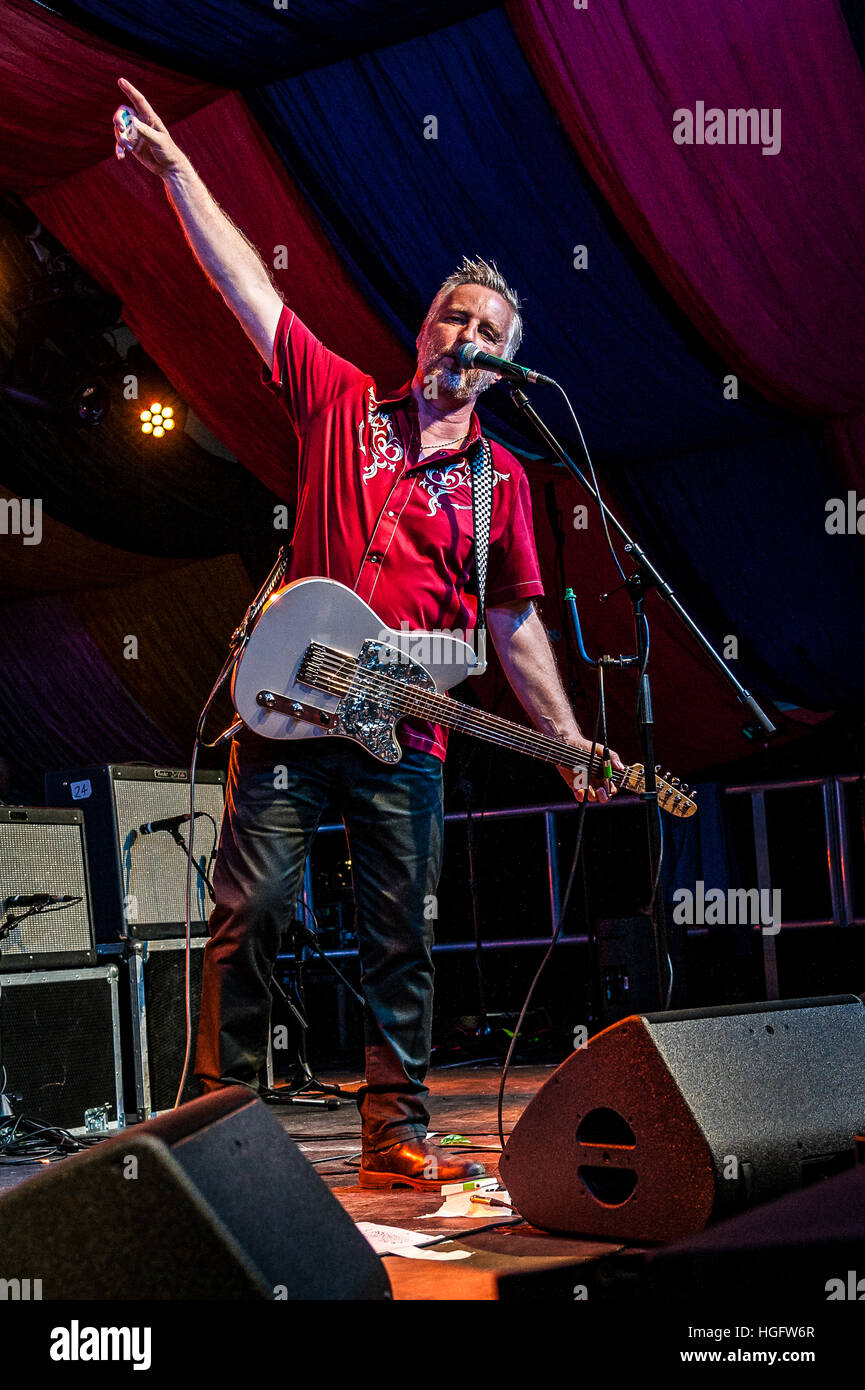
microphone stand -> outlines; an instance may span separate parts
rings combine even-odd
[[[215,893],[208,876],[197,860],[193,859],[192,864],[203,884],[211,901],[215,904]],[[191,851],[190,846],[185,842],[180,833],[179,827],[169,827],[169,832],[177,845],[181,848],[185,857],[189,858]]]
[[[298,1051],[294,1071],[286,1086],[262,1092],[262,1098],[271,1103],[286,1104],[319,1105],[329,1109],[338,1107],[340,1097],[345,1098],[352,1094],[335,1083],[326,1083],[319,1080],[309,1066],[306,1039],[308,1027],[303,971],[304,965],[304,949],[309,949],[320,957],[363,1009],[365,1001],[321,948],[317,935],[298,918],[294,918],[290,929],[294,944],[295,964],[295,986],[299,1007],[295,1006],[273,974],[271,978],[271,986],[276,989],[291,1012],[300,1030]]]
[[[637,657],[601,658],[603,665],[624,666],[636,665],[639,672],[639,700],[638,713],[641,749],[643,755],[645,788],[642,797],[647,809],[648,834],[656,966],[659,1002],[664,1000],[663,965],[667,952],[662,896],[658,896],[662,835],[657,795],[656,766],[654,760],[654,725],[648,664],[649,658],[648,625],[644,609],[645,597],[653,588],[672,609],[734,690],[737,699],[747,707],[769,739],[777,730],[752,695],[744,688],[682,605],[671,587],[599,495],[597,491],[538,414],[522,389],[510,382],[508,388],[516,407],[529,421],[546,446],[591,497],[623,542],[626,554],[633,560],[635,567],[624,586],[632,602],[637,652]],[[571,614],[575,619],[575,609],[572,605]]]

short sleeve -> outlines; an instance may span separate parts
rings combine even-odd
[[[277,326],[271,368],[262,365],[261,382],[280,399],[291,419],[298,436],[303,437],[311,420],[347,390],[368,379],[359,369],[323,345],[293,310],[284,304]]]
[[[524,470],[514,457],[499,446],[493,445],[493,462],[497,471],[510,474],[508,482],[497,485],[493,490],[494,506],[491,530],[485,605],[494,606],[516,599],[543,597],[544,591],[534,535],[530,486]],[[500,498],[496,496],[503,487],[507,490]]]

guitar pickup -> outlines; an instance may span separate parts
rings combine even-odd
[[[287,697],[278,695],[274,692],[265,690],[257,692],[256,701],[259,706],[270,712],[278,713],[294,719],[301,720],[325,727],[330,727],[333,723],[333,716],[328,712]]]

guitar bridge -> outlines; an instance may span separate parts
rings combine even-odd
[[[383,762],[396,763],[402,754],[394,734],[395,722],[404,715],[403,696],[406,687],[419,688],[435,692],[435,682],[425,669],[394,646],[374,639],[362,642],[357,658],[353,658],[313,641],[305,652],[297,673],[298,682],[339,698],[339,704],[332,717],[332,732],[352,738]]]
[[[334,716],[328,712],[267,690],[257,692],[256,701],[258,705],[269,711],[329,728],[335,724]]]

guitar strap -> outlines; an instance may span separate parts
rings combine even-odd
[[[476,629],[476,646],[477,664],[471,671],[471,675],[482,675],[486,669],[486,638],[485,595],[492,509],[493,479],[493,464],[491,447],[487,439],[482,436],[473,449],[469,462],[471,481],[475,568],[476,574],[478,603]]]

